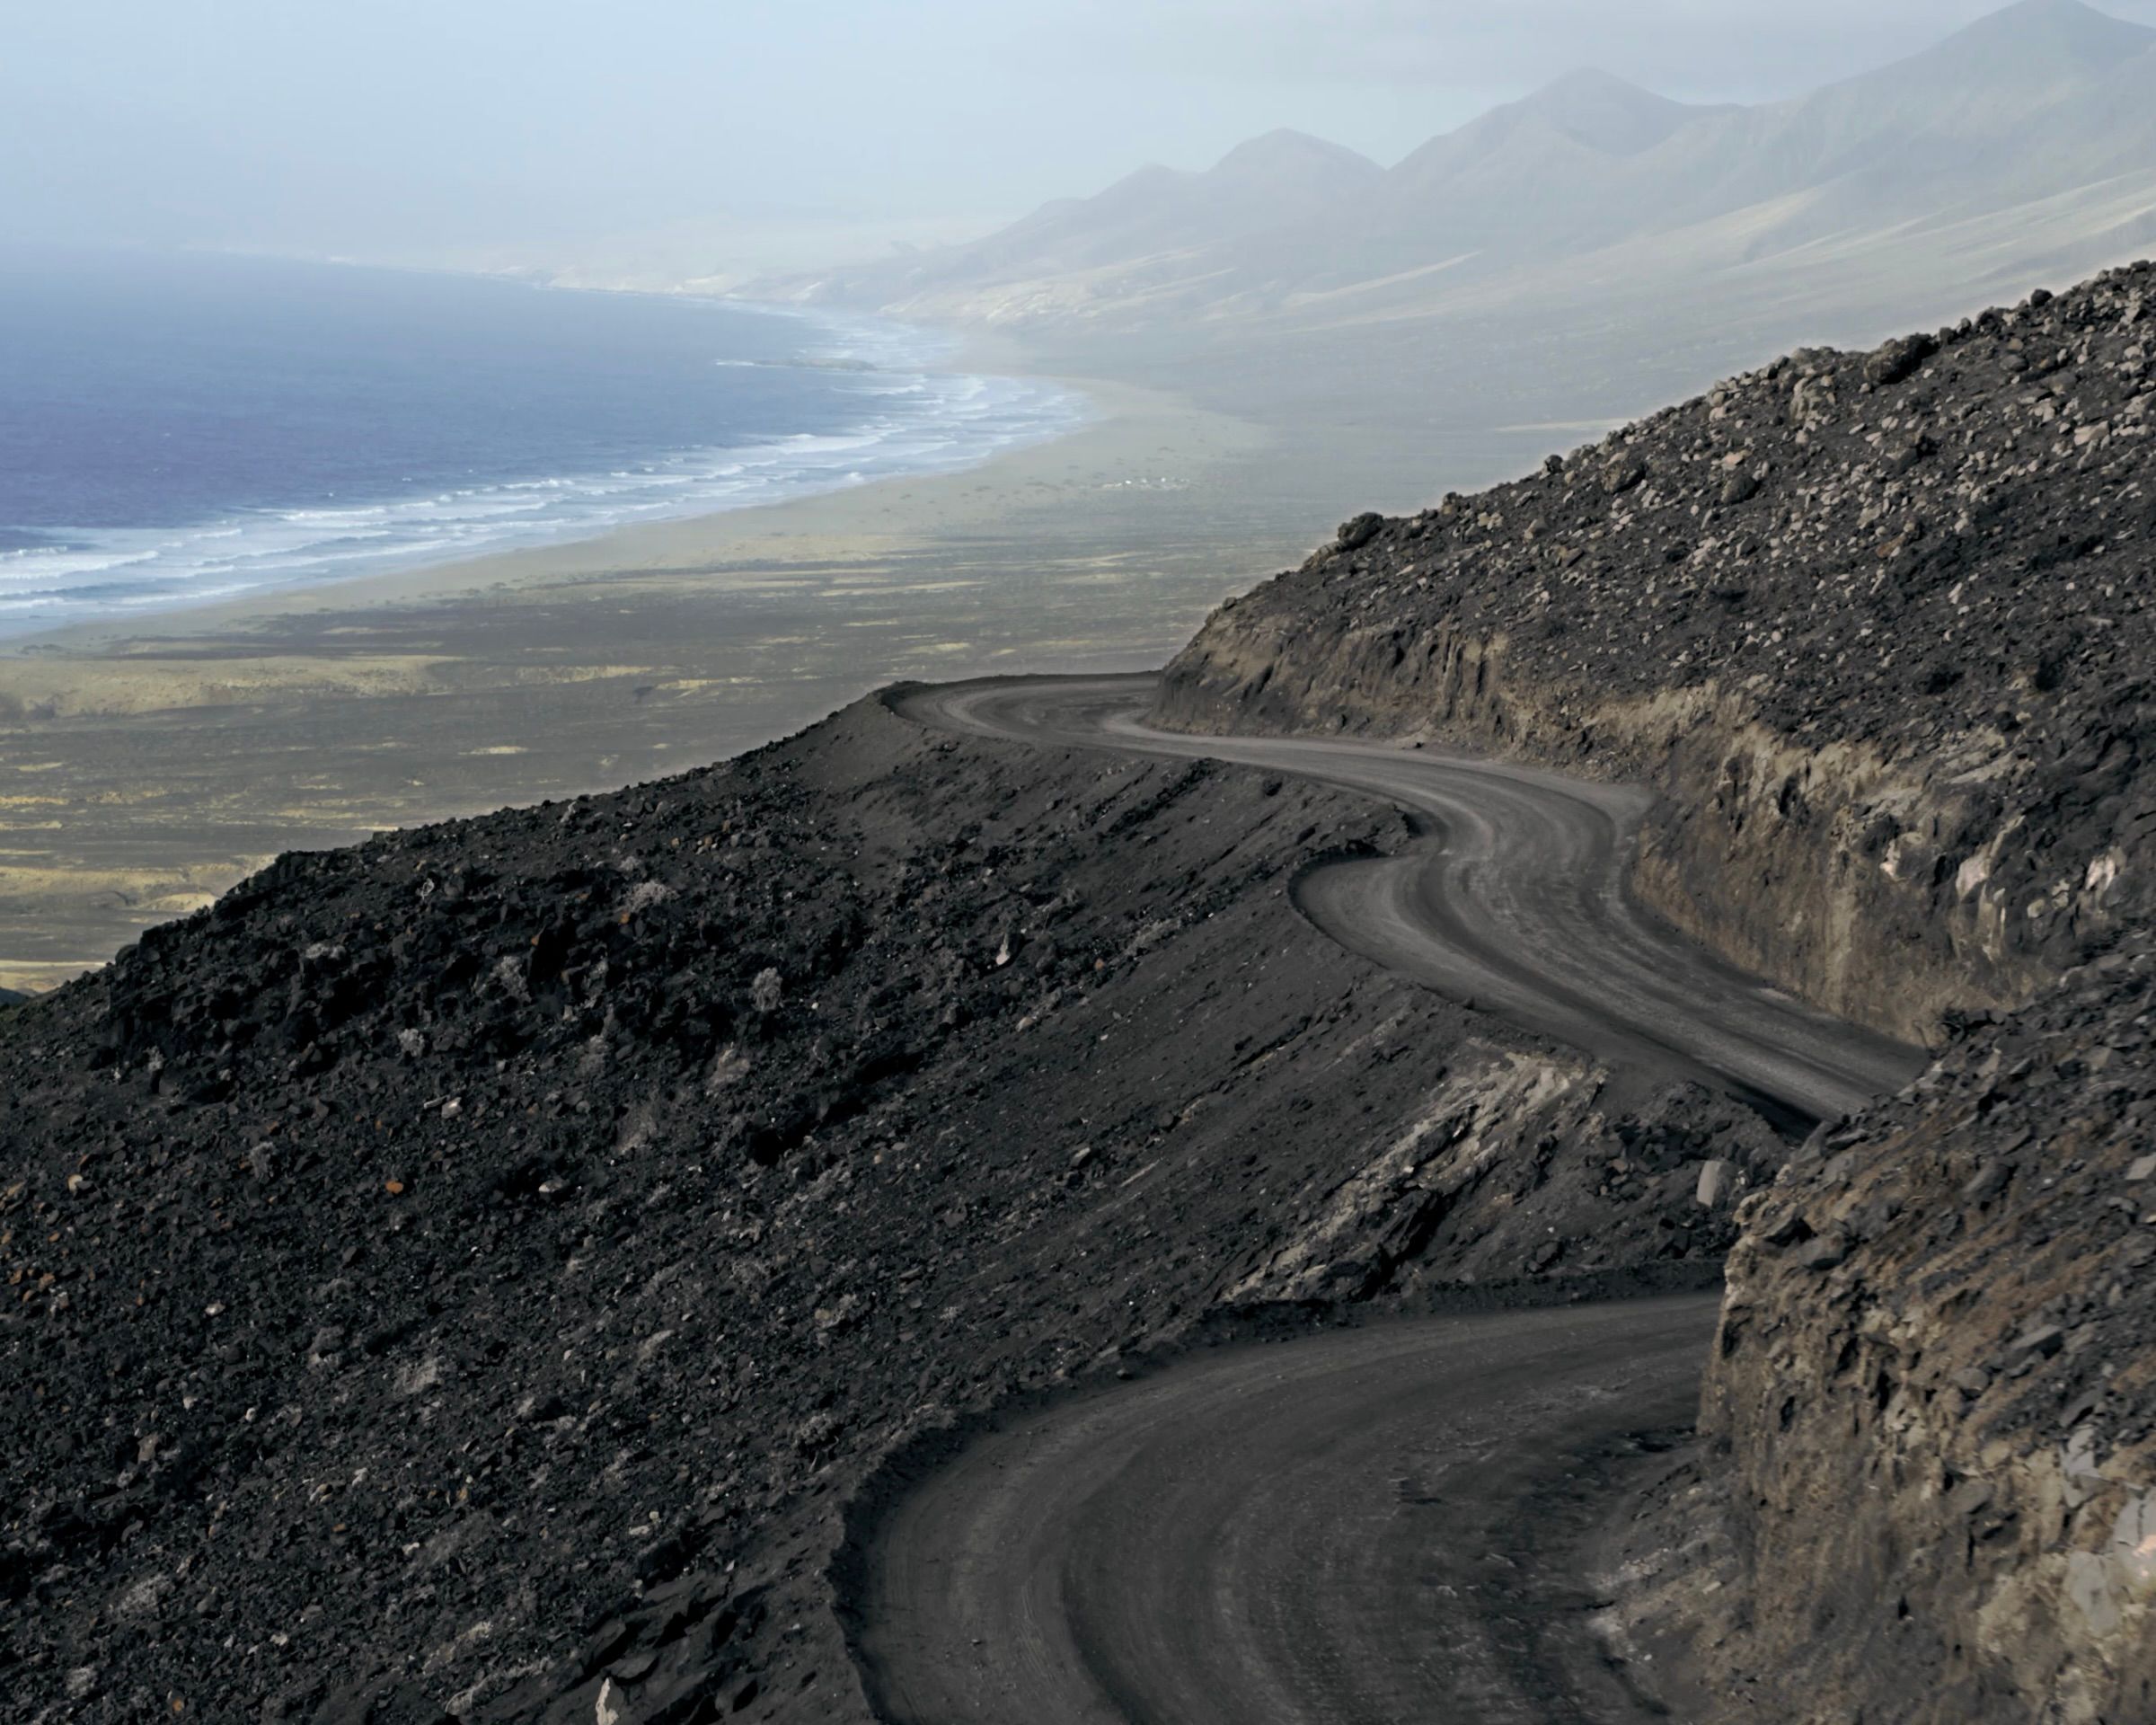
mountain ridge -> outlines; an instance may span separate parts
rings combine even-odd
[[[1540,126],[1566,137],[1586,150],[1620,158],[1656,146],[1685,124],[1729,111],[1729,104],[1690,104],[1677,102],[1595,67],[1580,67],[1419,146],[1388,171],[1395,183],[1410,183],[1427,178],[1432,164],[1477,156],[1500,146],[1524,128]]]
[[[1114,336],[1202,321],[1219,339],[1312,326],[1311,296],[1375,294],[1367,303],[1442,314],[1486,283],[1503,283],[1524,305],[1545,295],[1550,271],[1661,234],[1690,234],[1662,272],[1666,291],[1690,296],[1723,291],[1729,268],[1830,241],[1850,260],[1832,294],[1851,305],[1918,278],[1931,242],[1901,245],[1903,232],[1951,219],[1986,223],[1999,280],[2052,265],[2079,273],[2131,254],[2106,250],[2108,192],[2123,176],[2147,176],[2149,208],[2156,211],[2156,31],[2071,0],[2022,0],[1900,61],[1758,107],[1679,102],[1596,68],[1580,68],[1430,140],[1386,169],[1303,135],[1274,133],[1240,147],[1206,172],[1127,178],[1097,199],[1059,202],[972,246],[773,286],[780,296],[858,304],[924,320]],[[2089,206],[2075,252],[2062,257],[2051,235],[2062,201]],[[2041,245],[2026,232],[2040,215],[2048,232]]]

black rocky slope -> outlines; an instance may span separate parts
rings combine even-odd
[[[1315,854],[1397,838],[1383,810],[1259,775],[933,739],[869,702],[792,742],[670,783],[292,858],[91,978],[0,1017],[1,1712],[30,1719],[567,1720],[859,1717],[861,1703],[822,1579],[844,1498],[887,1447],[947,1415],[1117,1362],[1242,1301],[1395,1297],[1438,1281],[1712,1261],[1731,1225],[1692,1202],[1701,1160],[1774,1161],[1757,1123],[1694,1092],[1613,1119],[1595,1071],[1370,972],[1294,918],[1285,884]],[[1972,1335],[2040,1333],[1975,1394],[1980,1481],[2042,1547],[2034,1572],[2115,1613],[2095,1668],[2127,1686],[2149,1604],[2085,1517],[2053,1517],[2028,1354],[2078,1374],[2058,1415],[2097,1434],[2107,1506],[2146,1489],[2147,1371],[2140,1296],[2090,1278],[2126,1242],[2142,1011],[2096,1005],[2120,1076],[2068,1114],[2020,1021],[1982,1024],[2142,917],[2147,559],[2145,270],[1871,358],[1811,356],[1659,420],[1551,475],[1407,524],[1357,523],[1337,552],[1216,621],[1180,664],[1171,701],[1184,718],[1430,731],[1659,779],[1671,791],[1641,880],[1672,912],[1816,994],[1895,1027],[1954,1027],[1940,1131],[1997,1145],[2010,1183],[1948,1162],[1898,1113],[1855,1125],[1764,1201],[1753,1299],[1716,1383],[1736,1479],[1760,1479],[1782,1435],[1772,1383],[1798,1381],[1784,1510],[1824,1521],[1851,1465],[1879,1488],[1878,1550],[1915,1550],[1958,1449],[1921,1365],[1848,1378],[1879,1322],[1933,1325],[1989,1296]],[[1772,1678],[1807,1601],[1756,1534],[1774,1524],[1754,1491],[1725,1525],[1754,1611],[1727,1643]],[[1993,1661],[1959,1694],[2061,1698],[2035,1629],[2004,1650],[1955,1630],[1978,1595],[1949,1575],[1900,1603]],[[1878,1673],[1864,1665],[1809,1693],[1842,1718]],[[1389,1177],[1408,1134],[1472,1152]],[[1979,1623],[2035,1623],[2064,1592],[2010,1599]],[[1835,1608],[1897,1614],[1863,1577],[1915,1573],[1874,1564]]]
[[[2156,817],[2156,269],[2144,264],[1867,354],[1798,353],[1518,482],[1402,521],[1360,518],[1306,564],[1218,614],[1171,668],[1166,710],[1184,723],[1426,734],[1660,785],[1637,884],[1672,917],[1821,1002],[1941,1044],[1939,1063],[1909,1092],[1823,1133],[1745,1208],[1701,1423],[1709,1446],[1613,1572],[1614,1646],[1704,1650],[1709,1686],[1671,1703],[1696,1719],[2130,1721],[2156,1717],[2156,1160],[2150,918]]]
[[[593,1720],[605,1706],[637,1721],[859,1717],[862,1704],[822,1579],[844,1497],[885,1448],[939,1420],[1116,1361],[1250,1300],[1393,1297],[1435,1281],[1713,1269],[1731,1224],[1693,1202],[1700,1162],[1726,1156],[1768,1172],[1777,1149],[1735,1105],[1687,1091],[1611,1119],[1587,1063],[1505,1035],[1334,949],[1293,914],[1286,884],[1312,855],[1405,837],[1387,810],[1258,774],[937,739],[868,701],[788,744],[664,784],[287,857],[205,913],[155,932],[108,969],[0,1020],[0,1712],[20,1720]],[[1460,1151],[1418,1156],[1415,1178],[1359,1178],[1407,1137]]]
[[[2149,723],[2156,676],[2156,266],[2142,265],[1867,354],[1802,351],[1632,426],[1530,478],[1404,519],[1358,518],[1307,563],[1219,611],[1171,668],[1164,713],[1187,725],[1437,734],[1667,789],[1639,877],[1643,894],[1686,927],[1829,1006],[1921,1040],[1956,1006],[2021,1001],[2091,942],[2148,914],[2156,880],[2138,860],[2156,823]]]

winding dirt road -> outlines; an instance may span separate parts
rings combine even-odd
[[[1689,1424],[1718,1302],[1712,1296],[1427,1320],[1224,1350],[1017,1421],[971,1446],[896,1506],[874,1549],[858,1652],[870,1701],[893,1725],[1398,1725],[1433,1720],[1529,1725],[1654,1718],[1596,1656],[1577,1582],[1534,1564],[1534,1547],[1553,1543],[1545,1493],[1608,1435]]]
[[[1158,679],[1144,676],[1073,679],[1029,678],[909,689],[896,696],[897,710],[921,723],[962,733],[1062,747],[1092,747],[1259,766],[1381,798],[1408,810],[1428,837],[1403,856],[1328,863],[1306,873],[1295,887],[1296,904],[1327,934],[1366,958],[1484,1010],[1634,1071],[1683,1077],[1739,1094],[1787,1129],[1843,1115],[1908,1082],[1924,1065],[1922,1053],[1823,1013],[1703,949],[1634,904],[1626,885],[1637,829],[1652,793],[1461,755],[1372,743],[1183,735],[1147,727]]]
[[[855,1646],[869,1698],[894,1724],[1401,1725],[1403,1721],[1621,1721],[1659,1717],[1595,1653],[1554,1506],[1579,1502],[1584,1461],[1636,1432],[1690,1423],[1717,1301],[1692,1297],[1393,1322],[1200,1357],[1145,1381],[1064,1401],[976,1441],[890,1507],[867,1553]],[[1354,742],[1180,736],[1147,727],[1154,678],[1023,679],[906,690],[892,703],[917,722],[971,735],[1236,762],[1372,794],[1409,809],[1424,840],[1400,857],[1326,863],[1296,882],[1297,906],[1334,939],[1381,964],[1635,1072],[1690,1077],[1744,1095],[1789,1128],[1848,1111],[1913,1076],[1922,1055],[1821,1014],[1698,948],[1631,904],[1624,881],[1647,793],[1469,757]]]

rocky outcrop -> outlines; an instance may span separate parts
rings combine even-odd
[[[1747,1200],[1703,1405],[1710,1464],[1730,1468],[1736,1575],[1752,1612],[1726,1629],[1719,1656],[1731,1690],[1772,1680],[1793,1719],[1991,1720],[2123,1721],[2156,1718],[2156,1066],[2151,1049],[2156,946],[2138,936],[2021,1013],[1973,1030],[1909,1092],[1844,1131],[1819,1136],[1777,1186]]]
[[[1635,881],[1641,896],[1683,927],[1820,1004],[1912,1039],[1933,1039],[1956,1008],[2014,1005],[2112,932],[2145,916],[2156,889],[2132,859],[2156,820],[2148,724],[2156,659],[2147,568],[2156,542],[2156,269],[2141,266],[1865,355],[1806,351],[1738,378],[1514,484],[1390,523],[1359,518],[1302,567],[1221,609],[1171,668],[1162,715],[1184,727],[1338,730],[1454,741],[1598,774],[1643,778],[1667,793],[1646,833]]]
[[[1518,482],[1401,521],[1356,520],[1306,564],[1220,611],[1171,669],[1163,714],[1182,726],[1331,730],[1467,745],[1657,786],[1633,886],[1672,921],[1821,1004],[1941,1048],[1936,1066],[1908,1092],[1816,1135],[1770,1188],[1745,1199],[1701,1421],[1707,1449],[1612,1569],[1617,1656],[1654,1642],[1702,1658],[1705,1686],[1669,1703],[1699,1719],[2128,1721],[2156,1710],[2156,1072],[2152,1072],[2151,836],[2156,836],[2156,270],[2145,265],[1865,354],[1798,353]]]
[[[1397,1136],[1330,1193],[1319,1210],[1228,1292],[1235,1303],[1339,1301],[1534,1270],[1595,1270],[1636,1260],[1643,1234],[1679,1254],[1719,1254],[1733,1238],[1733,1210],[1745,1183],[1774,1177],[1787,1146],[1744,1107],[1681,1086],[1638,1110],[1616,1110],[1603,1101],[1609,1074],[1573,1057],[1503,1048],[1477,1041],[1459,1048]]]

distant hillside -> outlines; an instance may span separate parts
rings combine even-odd
[[[1141,330],[1171,321],[1226,322],[1289,332],[1534,299],[1561,282],[1573,293],[1649,287],[1696,294],[1767,267],[1825,279],[1827,305],[1851,303],[1885,279],[1959,279],[1976,291],[2042,270],[2066,275],[2125,257],[2156,239],[2156,32],[2068,0],[2024,0],[1912,58],[1791,101],[1752,108],[1687,106],[1595,71],[1577,73],[1420,147],[1389,171],[1319,140],[1281,132],[1242,146],[1205,174],[1149,167],[1095,198],[1060,202],[984,241],[786,285],[793,297],[875,306],[907,316],[1042,329]]]
[[[976,243],[912,256],[888,270],[875,269],[796,289],[801,297],[864,302],[943,296],[955,306],[986,284],[1047,284],[1109,270],[1126,281],[1125,293],[1142,296],[1144,271],[1167,280],[1186,279],[1201,257],[1260,243],[1273,231],[1323,220],[1331,210],[1366,199],[1386,178],[1380,165],[1342,146],[1283,128],[1238,146],[1208,172],[1189,173],[1156,165],[1141,169],[1094,197],[1052,201],[1019,223]]]

